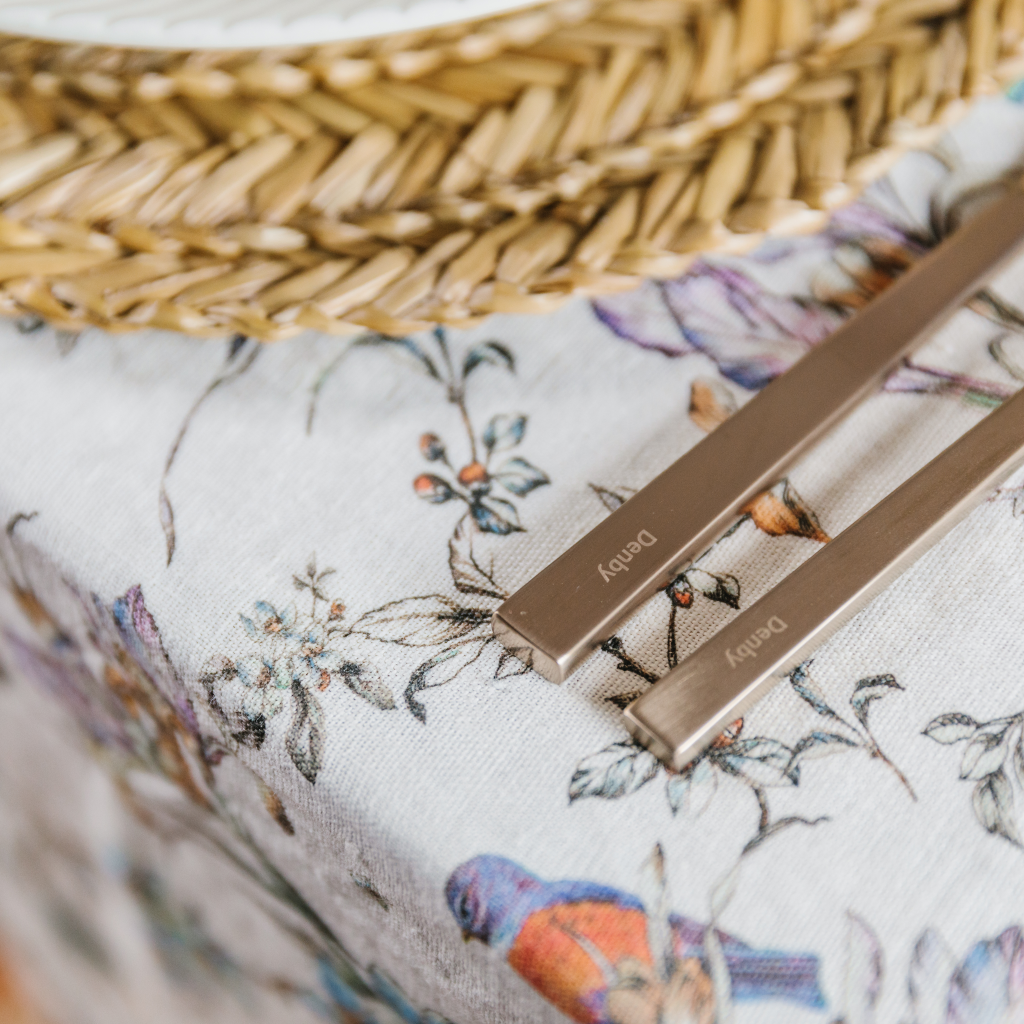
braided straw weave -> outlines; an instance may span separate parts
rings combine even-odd
[[[239,332],[270,341],[312,328],[337,333],[366,329],[400,335],[436,322],[467,324],[490,312],[546,311],[571,296],[632,288],[644,277],[677,277],[700,251],[747,252],[766,234],[810,231],[909,148],[928,144],[978,96],[1024,73],[1024,0],[736,0],[564,0],[486,22],[318,48],[180,53],[120,50],[0,38],[0,313],[39,315],[64,330],[160,327],[213,338]]]

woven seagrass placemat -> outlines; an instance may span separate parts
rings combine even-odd
[[[927,145],[977,97],[1024,73],[1024,0],[894,0],[876,4],[821,0],[567,0],[485,22],[316,48],[182,53],[98,48],[0,37],[0,313],[38,315],[66,330],[165,328],[213,338],[239,332],[270,341],[312,328],[337,333],[369,329],[399,335],[438,322],[469,323],[491,312],[546,311],[570,296],[633,288],[643,277],[676,277],[701,251],[747,252],[767,233],[811,231],[910,148]]]

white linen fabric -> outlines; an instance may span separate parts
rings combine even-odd
[[[1024,111],[1009,97],[985,102],[932,153],[910,157],[819,237],[772,241],[747,258],[700,261],[686,277],[535,318],[495,316],[480,326],[407,338],[306,336],[281,345],[199,342],[168,334],[63,336],[36,322],[0,325],[0,801],[0,930],[19,954],[50,1014],[59,1022],[297,1021],[519,1024],[572,1020],[616,1024],[978,1023],[1024,1021],[1024,487],[1012,480],[683,772],[671,773],[627,738],[618,710],[1024,382],[1024,263],[1011,268],[912,358],[562,686],[553,686],[501,650],[488,622],[500,602],[943,237],[1024,160]]]

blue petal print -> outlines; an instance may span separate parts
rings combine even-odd
[[[950,982],[948,1024],[985,1024],[989,1022],[1017,1019],[1017,1014],[1024,1005],[1024,938],[1021,927],[1009,927],[995,939],[978,942],[959,966]]]

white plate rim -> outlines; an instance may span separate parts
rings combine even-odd
[[[0,33],[54,41],[169,50],[268,48],[319,44],[376,37],[481,19],[537,5],[536,0],[401,0],[310,0],[273,0],[262,4],[257,0],[202,0],[199,4],[184,0],[48,0],[0,2]],[[200,16],[174,12],[198,6],[205,10]],[[254,6],[262,9],[255,15],[249,14]],[[304,9],[299,15],[292,14],[296,7]],[[139,13],[148,6],[152,13]],[[221,9],[211,15],[210,7]]]

